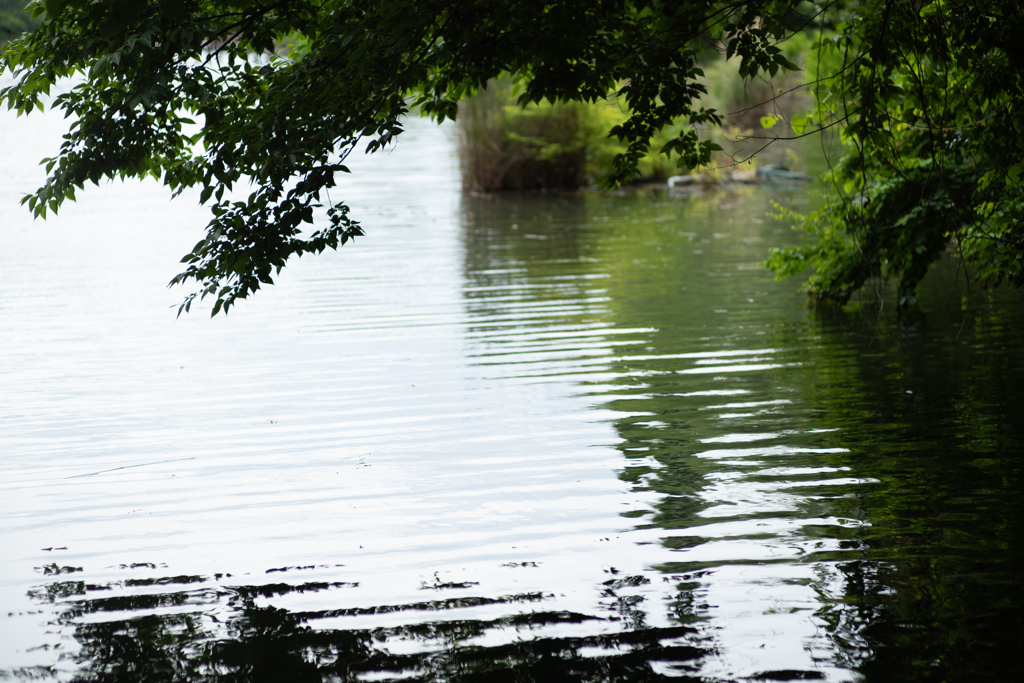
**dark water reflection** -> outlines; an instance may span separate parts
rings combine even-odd
[[[469,430],[476,460],[421,465],[426,475],[479,478],[442,489],[376,490],[372,473],[350,485],[370,487],[363,498],[339,497],[365,504],[359,543],[418,515],[436,556],[390,546],[373,564],[351,561],[326,538],[322,560],[241,572],[228,557],[223,572],[190,573],[118,550],[125,564],[91,566],[49,549],[26,608],[8,614],[8,624],[46,623],[34,652],[44,664],[1,667],[10,678],[88,681],[298,681],[399,680],[450,681],[1017,680],[1024,677],[1024,505],[1021,459],[1024,370],[1019,352],[1024,308],[1017,292],[969,293],[949,262],[925,286],[918,311],[900,318],[867,300],[859,313],[816,313],[754,266],[768,246],[789,236],[765,217],[770,197],[798,207],[810,200],[799,190],[748,190],[681,197],[652,192],[623,195],[463,197],[453,238],[461,271],[433,274],[458,289],[457,299],[400,316],[357,321],[363,335],[398,329],[406,348],[451,326],[464,366],[445,365],[438,372],[466,374],[467,387],[440,390],[408,410],[430,415],[430,426],[403,437],[410,424],[372,428],[387,446],[407,438],[429,445],[424,461],[461,448],[454,435]],[[381,567],[417,562],[422,585],[368,590]],[[333,270],[309,278],[321,297],[300,309],[314,315],[330,312]],[[368,398],[368,411],[401,412],[386,395],[406,389],[386,386]],[[459,518],[443,506],[461,499],[476,501]],[[441,527],[469,528],[470,540],[453,541]],[[403,292],[429,286],[399,274]],[[258,542],[286,544],[267,530]],[[408,458],[395,467],[416,468],[421,461]],[[494,535],[510,549],[491,551]],[[462,427],[467,415],[485,427]]]
[[[556,291],[576,308],[562,307],[560,325],[610,324],[613,331],[649,329],[615,337],[606,377],[581,380],[591,396],[624,415],[615,421],[625,464],[620,476],[637,491],[658,493],[651,506],[624,512],[643,529],[659,529],[659,543],[676,555],[656,568],[678,581],[692,618],[708,625],[713,651],[700,659],[702,676],[790,678],[859,676],[871,680],[1014,680],[1024,674],[1022,607],[1022,433],[1021,299],[1018,293],[969,291],[950,260],[926,283],[917,309],[903,316],[878,311],[867,294],[861,313],[809,312],[782,304],[776,284],[744,273],[773,235],[758,219],[766,197],[756,193],[694,197],[683,206],[658,193],[614,199],[469,200],[471,253],[488,255],[466,269],[471,281],[510,279],[494,269],[494,254],[523,284],[568,280]],[[758,650],[779,646],[779,637],[807,654],[788,653],[792,665],[774,668]],[[782,612],[799,614],[804,627],[777,616]]]
[[[693,630],[682,627],[581,638],[536,638],[485,648],[463,647],[459,644],[493,630],[527,632],[532,628],[583,622],[594,617],[564,612],[528,611],[489,621],[451,619],[364,630],[317,628],[322,620],[362,613],[378,614],[410,611],[420,615],[488,604],[528,605],[543,599],[540,595],[509,596],[497,599],[468,598],[433,601],[365,610],[290,611],[257,604],[257,598],[271,598],[291,592],[317,592],[335,588],[325,583],[243,586],[155,595],[145,599],[84,599],[64,612],[59,623],[71,626],[81,648],[75,659],[84,666],[74,675],[76,680],[302,681],[363,680],[367,674],[414,672],[419,680],[644,680],[649,658],[690,660],[700,653],[694,647],[666,644],[666,639],[686,638]],[[395,653],[384,645],[390,641],[406,641],[429,646],[429,652]],[[212,622],[198,610],[218,604],[221,617]],[[144,614],[126,619],[110,619],[104,612]],[[91,613],[105,616],[101,622],[83,623]],[[184,610],[168,615],[170,606]],[[82,593],[80,585],[70,589]]]

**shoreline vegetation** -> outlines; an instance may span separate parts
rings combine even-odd
[[[214,316],[270,284],[291,258],[336,249],[365,233],[343,200],[325,199],[355,148],[375,152],[395,142],[411,109],[438,122],[457,119],[462,98],[485,91],[462,105],[465,184],[473,191],[572,189],[593,184],[609,190],[638,181],[661,182],[680,176],[695,185],[714,186],[769,166],[781,173],[822,170],[824,199],[809,213],[780,213],[804,234],[795,244],[770,247],[765,265],[779,277],[797,276],[814,302],[841,306],[876,279],[899,279],[898,307],[913,305],[917,284],[953,244],[965,270],[980,287],[1024,283],[1024,90],[1012,76],[1024,73],[1018,35],[1024,28],[1024,8],[1017,2],[791,2],[516,3],[385,0],[374,2],[180,0],[49,0],[30,5],[41,26],[0,50],[0,62],[15,78],[0,95],[20,116],[40,107],[53,85],[71,73],[83,74],[82,82],[53,102],[68,117],[78,117],[56,156],[45,160],[47,180],[22,202],[42,219],[100,178],[155,177],[175,195],[192,186],[211,213],[204,236],[185,257],[172,285],[194,286],[178,310],[212,296]],[[245,179],[256,188],[244,201],[224,195]],[[806,150],[808,168],[776,159]],[[309,234],[305,227],[323,205],[328,218]],[[295,41],[288,53],[264,58],[287,41]],[[814,135],[822,153],[803,143]]]
[[[33,30],[39,25],[40,21],[32,18],[30,14],[23,10],[28,4],[28,0],[0,0],[0,45],[19,37],[24,33]]]
[[[459,153],[464,187],[471,191],[486,192],[554,190],[574,190],[595,185],[612,171],[614,157],[625,150],[625,144],[608,135],[609,131],[626,120],[631,112],[611,98],[594,102],[543,102],[522,107],[517,103],[519,91],[513,79],[503,75],[460,103],[457,120]],[[703,64],[704,106],[715,109],[722,117],[722,126],[700,129],[701,139],[712,139],[723,147],[707,166],[691,169],[679,166],[659,151],[686,123],[681,120],[657,133],[638,167],[639,172],[629,185],[668,184],[671,188],[720,186],[727,183],[780,182],[797,180],[804,166],[793,145],[779,140],[765,147],[766,127],[777,126],[772,135],[791,134],[789,122],[809,108],[811,100],[804,84],[807,71],[782,71],[772,80],[742,78],[738,73],[737,58],[728,59],[712,50]],[[786,44],[786,56],[791,62],[803,65],[811,60],[811,38],[802,35]]]

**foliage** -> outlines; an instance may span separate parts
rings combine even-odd
[[[624,123],[630,115],[628,108],[613,97],[604,100],[582,105],[584,122],[590,132],[589,138],[592,142],[587,153],[587,175],[589,179],[599,182],[606,180],[614,171],[616,158],[627,151],[627,144],[606,132]],[[663,181],[676,173],[679,166],[684,165],[681,160],[671,158],[662,152],[674,137],[674,131],[679,127],[685,125],[684,121],[678,120],[654,133],[647,153],[639,157],[636,163],[636,173],[633,180],[641,182]],[[708,157],[702,161],[702,165],[716,165],[719,150],[718,143],[714,143],[716,147]],[[708,124],[697,128],[701,140],[709,141]],[[701,101],[707,110],[715,109],[706,105],[706,96],[702,95]]]
[[[761,74],[752,79],[742,77],[739,73],[740,60],[735,57],[726,59],[719,51],[709,50],[700,62],[705,75],[700,81],[706,86],[708,93],[702,100],[721,113],[723,121],[739,129],[749,129],[759,127],[760,117],[773,114],[787,119],[808,106],[806,91],[803,87],[806,75],[804,71],[786,70],[773,75]],[[779,45],[783,55],[791,62],[803,66],[811,52],[815,42],[816,32],[805,30],[795,32]]]
[[[844,303],[868,281],[896,277],[901,306],[914,302],[916,286],[949,245],[982,284],[1024,283],[1021,259],[1024,235],[1021,175],[1024,169],[1024,107],[1024,53],[1019,36],[1024,27],[1024,10],[1015,2],[874,0],[862,3],[816,45],[816,108],[807,118],[838,123],[846,152],[828,176],[830,199],[821,210],[800,220],[811,239],[802,246],[774,250],[766,264],[782,277],[814,269],[804,288],[817,300]]]
[[[697,44],[703,35],[727,42],[746,76],[792,67],[774,44],[793,29],[786,3],[760,1],[739,3],[702,0],[591,0],[579,2],[444,0],[37,0],[33,13],[43,21],[39,29],[6,47],[1,60],[17,79],[0,97],[22,114],[42,105],[42,98],[59,79],[80,76],[69,92],[54,98],[54,106],[76,119],[58,154],[47,162],[47,183],[25,201],[39,217],[56,210],[88,181],[127,176],[160,178],[174,193],[197,186],[213,214],[205,236],[185,258],[186,268],[173,283],[193,282],[200,288],[181,305],[186,311],[196,295],[215,297],[214,314],[252,293],[282,268],[289,257],[336,247],[363,233],[344,205],[328,195],[354,149],[378,150],[402,133],[401,119],[413,105],[434,119],[455,118],[459,100],[502,73],[514,74],[522,87],[519,105],[551,101],[597,101],[612,92],[632,113],[613,133],[625,146],[607,183],[628,181],[657,131],[680,117],[687,124],[663,146],[689,167],[708,161],[715,145],[699,139],[695,126],[718,122],[717,113],[701,108]],[[235,200],[225,193],[245,180],[254,188],[247,198]],[[313,223],[321,206],[326,207],[327,223],[307,236],[303,225]]]

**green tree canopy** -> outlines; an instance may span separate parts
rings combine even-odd
[[[57,156],[47,160],[47,184],[24,200],[38,216],[57,209],[88,181],[117,177],[157,177],[176,194],[196,186],[213,213],[204,237],[183,260],[187,268],[172,281],[196,286],[182,305],[186,311],[196,296],[214,296],[214,314],[270,282],[291,256],[334,248],[363,233],[341,198],[328,195],[349,154],[357,149],[378,150],[402,133],[401,119],[413,107],[437,120],[456,117],[458,100],[506,72],[518,79],[521,105],[546,100],[592,101],[612,95],[629,108],[630,117],[610,132],[626,145],[607,181],[611,185],[631,179],[655,132],[667,126],[681,126],[662,149],[688,168],[708,163],[715,145],[698,136],[699,128],[719,124],[718,114],[701,106],[699,56],[709,46],[739,57],[739,74],[750,79],[793,68],[776,45],[798,31],[819,32],[816,125],[840,125],[850,149],[834,173],[837,200],[807,223],[821,232],[811,245],[774,253],[769,264],[782,274],[818,268],[808,287],[815,296],[841,301],[873,275],[900,274],[905,294],[953,236],[966,258],[988,259],[981,271],[989,279],[1019,282],[1016,186],[1021,167],[1013,107],[1020,89],[1012,43],[1018,9],[1006,0],[995,4],[896,0],[859,3],[671,0],[508,1],[468,0],[47,0],[34,4],[41,27],[5,47],[1,60],[17,79],[0,97],[22,114],[36,108],[57,80],[77,76],[70,91],[55,97],[52,104],[76,119]],[[246,199],[224,194],[244,181],[253,188]],[[326,208],[326,222],[314,225],[319,208]],[[975,215],[976,232],[963,232]]]

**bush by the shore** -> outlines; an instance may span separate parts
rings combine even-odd
[[[28,4],[28,0],[0,0],[0,44],[18,37],[24,33],[32,30],[38,25],[38,21],[32,19],[29,13],[23,11]]]

